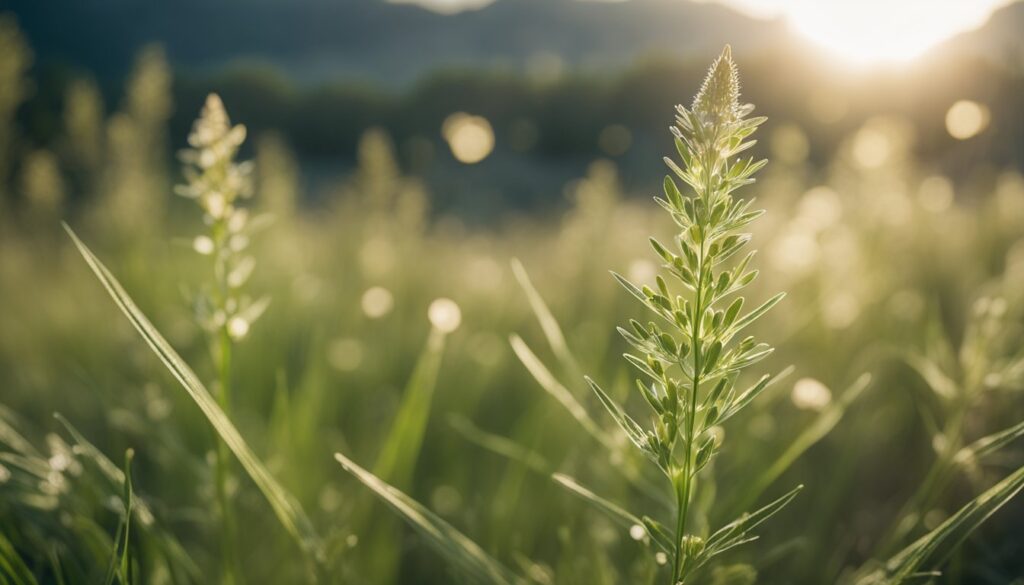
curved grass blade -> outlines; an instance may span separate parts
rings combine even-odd
[[[600,496],[578,483],[573,477],[560,473],[556,473],[551,476],[554,481],[566,488],[603,512],[610,518],[628,530],[630,530],[635,526],[641,526],[652,541],[668,554],[674,554],[674,550],[672,533],[664,526],[649,518],[642,519],[634,515],[612,502]]]
[[[870,374],[863,374],[843,393],[841,399],[826,407],[815,419],[787,448],[775,461],[756,478],[744,492],[738,504],[727,507],[734,515],[748,508],[804,453],[812,446],[829,434],[841,420],[847,408],[860,396],[870,383],[871,379]]]
[[[615,444],[605,431],[601,429],[589,414],[585,408],[567,388],[559,382],[519,336],[514,334],[509,339],[514,353],[542,388],[558,401],[577,421],[585,430],[602,444],[610,448]]]
[[[159,536],[155,540],[162,551],[169,559],[173,559],[173,566],[180,569],[191,579],[197,582],[202,580],[202,572],[179,541],[165,530],[154,525],[155,517],[145,500],[133,494],[132,509],[140,524],[148,527],[147,530],[154,531]],[[127,480],[124,471],[119,468],[60,413],[54,413],[54,417],[64,426],[75,443],[74,452],[83,454],[97,466],[102,474],[113,484],[123,490]]]
[[[992,434],[977,440],[960,450],[955,457],[955,462],[959,464],[964,464],[975,461],[992,453],[1000,449],[1004,446],[1017,439],[1024,436],[1024,420],[1014,426]]]
[[[450,415],[448,421],[450,426],[469,441],[487,450],[511,460],[515,461],[536,472],[548,476],[552,471],[549,463],[540,455],[505,437],[482,430],[465,417],[458,415]]]
[[[518,585],[526,583],[523,579],[513,573],[491,557],[470,539],[419,503],[353,462],[341,453],[335,453],[335,457],[344,469],[365,485],[423,536],[432,547],[475,582],[499,585]]]
[[[25,562],[15,549],[13,545],[1,531],[0,534],[0,582],[15,585],[38,585],[38,582]]]
[[[422,352],[407,383],[401,402],[372,469],[374,474],[382,480],[399,489],[407,489],[411,484],[421,449],[442,359],[445,342],[445,333],[433,328]],[[365,535],[367,548],[375,553],[367,559],[369,572],[382,582],[391,582],[396,579],[401,557],[401,550],[396,538],[397,519],[373,517],[368,506],[363,506],[360,514],[350,521],[353,530]]]
[[[546,338],[557,358],[561,361],[567,372],[572,378],[578,380],[581,376],[581,371],[567,344],[563,333],[557,321],[539,293],[533,285],[523,265],[519,260],[514,258],[511,262],[512,269],[515,277],[524,291],[531,307],[540,324]]]
[[[192,370],[154,327],[111,273],[66,224],[65,229],[89,266],[119,307],[152,350],[187,392],[266,498],[282,525],[297,542],[303,551],[318,561],[323,559],[323,546],[309,519],[296,499],[281,486],[244,440],[236,428]]]
[[[857,581],[857,585],[898,585],[918,574],[923,565],[940,566],[955,549],[961,543],[993,514],[1014,497],[1024,488],[1024,467],[1022,467],[967,504],[939,526],[919,539],[886,562],[884,567],[871,573]]]

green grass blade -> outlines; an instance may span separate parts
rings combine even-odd
[[[120,568],[123,584],[129,585],[134,581],[132,573],[132,566],[129,552],[131,529],[131,521],[134,505],[134,499],[132,482],[131,477],[131,465],[134,455],[134,450],[128,449],[125,455],[125,460],[124,473],[126,480],[124,483],[123,501],[125,510],[125,531],[121,551]]]
[[[870,384],[871,378],[870,374],[863,374],[843,393],[841,398],[825,408],[815,419],[786,449],[772,464],[753,480],[748,488],[742,492],[743,496],[736,504],[727,507],[734,516],[753,505],[768,488],[806,451],[830,433],[840,421],[848,408]]]
[[[992,434],[977,440],[962,449],[956,454],[955,461],[959,464],[964,464],[975,461],[996,451],[1024,435],[1024,420],[1014,426]]]
[[[538,473],[545,475],[550,475],[552,471],[550,464],[539,454],[524,447],[511,439],[482,430],[465,417],[458,415],[450,415],[448,421],[450,426],[469,441],[487,450],[516,462]]]
[[[517,259],[512,259],[511,264],[514,275],[526,295],[532,309],[540,324],[546,338],[556,356],[566,369],[566,373],[574,379],[582,378],[580,369],[566,342],[564,335],[557,321],[539,293],[533,285],[522,263]]]
[[[559,402],[588,433],[608,448],[612,448],[614,443],[607,433],[603,431],[588,413],[586,409],[567,388],[558,381],[522,339],[518,335],[512,334],[510,338],[511,347],[518,358],[542,388]]]
[[[159,530],[159,536],[156,540],[159,547],[169,559],[173,559],[175,566],[181,568],[183,572],[196,581],[202,581],[202,572],[176,537],[151,525],[154,520],[154,514],[144,499],[133,493],[133,511],[139,522],[149,530]],[[75,452],[84,455],[97,466],[102,474],[113,484],[123,490],[127,479],[125,473],[119,468],[60,413],[54,413],[54,417],[64,426],[75,443],[74,448]]]
[[[266,498],[278,518],[289,534],[293,536],[304,552],[318,559],[323,558],[321,541],[301,506],[277,481],[255,454],[192,370],[154,327],[111,273],[66,224],[66,230],[89,266],[122,311],[161,361],[187,392]]]
[[[646,519],[660,530],[651,530],[645,521],[614,503],[596,494],[580,484],[573,478],[564,474],[556,473],[551,476],[554,481],[602,511],[610,518],[622,526],[627,530],[631,530],[635,526],[642,527],[651,540],[670,555],[675,553],[672,544],[672,531],[650,519]],[[668,541],[663,537],[668,535]]]
[[[961,543],[993,514],[1014,497],[1024,488],[1024,467],[1022,467],[970,502],[936,528],[919,539],[889,560],[883,568],[871,573],[858,581],[858,585],[898,585],[917,574],[926,563],[932,566],[940,566],[948,556]]]
[[[0,531],[0,582],[7,583],[11,583],[11,585],[37,585],[38,583],[31,571],[19,554],[15,550],[13,545],[4,534]]]
[[[117,574],[118,566],[118,548],[123,539],[129,518],[126,514],[119,521],[113,541],[112,553],[108,565],[105,577],[103,581],[104,585],[112,585]]]
[[[491,557],[473,541],[419,503],[353,462],[341,453],[336,453],[335,457],[344,469],[365,485],[423,536],[442,556],[475,582],[499,585],[510,585],[524,583],[524,581]]]
[[[122,503],[124,507],[123,517],[119,524],[114,542],[114,550],[105,581],[107,585],[113,583],[115,576],[119,578],[122,585],[130,585],[133,580],[130,573],[131,562],[129,550],[131,534],[131,519],[133,512],[133,494],[131,478],[131,463],[134,453],[130,448],[125,455],[125,464],[123,474],[125,478],[123,486]]]
[[[420,450],[431,408],[432,398],[435,390],[445,344],[445,334],[435,329],[431,332],[424,350],[417,362],[406,388],[399,408],[373,468],[374,474],[395,486],[406,488],[410,482]]]

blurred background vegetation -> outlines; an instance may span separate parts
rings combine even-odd
[[[640,311],[607,274],[610,268],[646,283],[656,273],[646,237],[671,238],[671,223],[650,199],[662,182],[674,105],[693,96],[709,59],[730,41],[742,70],[745,97],[769,117],[755,152],[772,160],[752,192],[769,213],[754,226],[760,273],[752,298],[787,290],[789,297],[758,325],[758,335],[778,348],[769,366],[794,372],[724,430],[731,437],[709,480],[723,518],[802,482],[806,491],[709,583],[830,583],[873,559],[884,559],[1024,462],[1022,445],[1012,445],[981,466],[954,461],[961,446],[1022,420],[1024,309],[1024,2],[999,7],[981,27],[952,36],[911,61],[864,66],[843,61],[791,31],[782,19],[761,20],[717,4],[640,0],[618,3],[504,0],[451,15],[385,2],[97,2],[9,0],[0,9],[0,559],[20,558],[39,582],[83,582],[102,578],[116,546],[122,453],[132,447],[134,488],[146,507],[134,537],[143,582],[210,582],[219,570],[211,434],[203,417],[116,311],[59,228],[67,220],[99,254],[154,323],[204,380],[215,378],[213,352],[193,318],[189,297],[210,269],[192,242],[204,230],[191,203],[172,194],[181,176],[175,159],[207,94],[214,91],[250,133],[241,157],[255,161],[253,209],[275,219],[251,244],[257,266],[250,289],[272,296],[271,306],[236,351],[233,419],[249,443],[305,508],[328,544],[331,581],[359,583],[447,583],[454,579],[442,563],[341,470],[330,455],[339,450],[368,465],[392,442],[405,452],[397,485],[479,542],[485,550],[542,583],[647,583],[656,571],[642,545],[549,479],[550,470],[568,473],[616,501],[657,514],[659,505],[618,472],[642,467],[583,383],[581,371],[639,407],[615,328]],[[301,582],[307,569],[256,489],[240,472],[232,488],[239,511],[239,557],[246,582]],[[1002,510],[953,557],[938,583],[1020,583],[1024,571],[1023,502]],[[437,346],[426,309],[442,296],[461,307],[461,325]],[[590,433],[536,379],[544,368],[597,421]],[[391,424],[412,393],[426,398],[422,434]],[[546,327],[535,290],[562,328],[564,343]],[[421,365],[444,354],[437,372]]]

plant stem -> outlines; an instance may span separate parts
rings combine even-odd
[[[699,269],[691,331],[691,341],[694,369],[688,408],[686,412],[685,453],[682,478],[682,486],[678,485],[678,478],[674,481],[678,500],[677,506],[676,551],[672,584],[682,583],[683,572],[685,565],[683,544],[694,480],[693,473],[693,447],[697,397],[701,381],[702,360],[701,337],[700,333],[704,311],[702,294],[705,272],[705,241],[702,233],[700,244]]]
[[[230,479],[230,454],[226,445],[222,439],[216,436],[216,463],[215,476],[217,496],[222,518],[222,548],[223,582],[229,585],[236,583],[238,574],[234,545],[236,532],[234,517],[228,492],[228,486]],[[219,405],[227,417],[231,418],[231,394],[232,340],[229,329],[229,324],[226,320],[218,329],[217,336],[219,355],[218,365],[219,389],[217,396]],[[227,270],[223,253],[226,236],[226,226],[222,220],[213,225],[213,237],[217,245],[215,272],[217,284],[218,303],[222,312],[226,310],[229,296],[229,286],[227,280]]]
[[[223,523],[222,530],[223,580],[224,584],[232,584],[237,582],[236,558],[234,549],[235,531],[234,519],[227,487],[230,476],[230,456],[226,444],[217,437],[216,464],[216,490]],[[219,347],[220,354],[219,367],[219,385],[218,402],[225,414],[230,417],[231,391],[231,363],[232,343],[226,325],[220,330]]]

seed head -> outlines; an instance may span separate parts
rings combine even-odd
[[[739,107],[739,79],[737,69],[731,55],[731,47],[727,44],[723,51],[710,68],[701,88],[695,98],[692,107],[693,111],[712,125],[716,126],[725,123],[731,123],[737,119]]]

